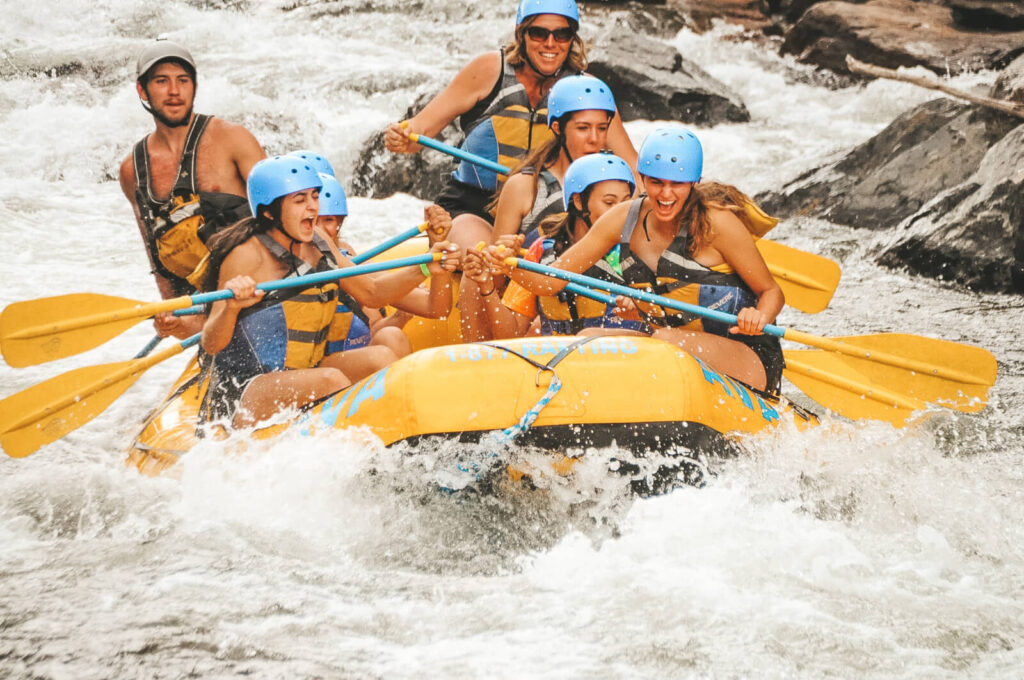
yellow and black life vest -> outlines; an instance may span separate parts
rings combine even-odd
[[[525,88],[516,76],[514,67],[507,63],[503,52],[501,58],[501,75],[489,95],[460,117],[459,124],[466,137],[460,148],[510,169],[532,150],[550,141],[554,136],[547,124],[547,95],[536,106],[532,107]],[[507,176],[463,160],[452,175],[458,181],[488,191],[495,191]],[[558,77],[572,74],[567,70]]]
[[[310,368],[317,366],[324,356],[329,332],[336,311],[339,289],[338,282],[332,281],[309,287],[281,289],[268,292],[259,303],[243,310],[239,313],[234,334],[227,348],[213,356],[217,374],[259,374],[277,370]],[[314,243],[323,255],[315,268],[289,252],[266,234],[260,234],[256,237],[277,259],[290,268],[288,278],[336,268],[336,263],[326,242],[318,234],[314,234]]]
[[[630,241],[638,222],[644,196],[633,200],[624,223],[619,245],[623,278],[628,285],[679,301],[712,309],[735,315],[743,308],[757,305],[758,298],[740,276],[724,263],[710,268],[695,261],[689,252],[689,232],[682,228],[657,261],[657,272],[652,272],[648,266],[630,251]],[[637,300],[636,304],[650,325],[678,327],[707,332],[728,337],[729,324],[703,319],[695,315],[666,308]],[[750,225],[741,217],[748,229]]]
[[[552,172],[545,169],[541,171],[533,206],[530,211],[523,219],[520,226],[519,233],[528,234],[538,227],[545,218],[565,211],[562,185]],[[530,175],[534,174],[534,168],[525,168],[523,172]]]
[[[554,296],[537,296],[537,307],[541,322],[542,335],[564,335],[575,334],[585,328],[627,328],[633,330],[642,330],[643,324],[618,317],[614,314],[612,306],[564,289]],[[618,269],[618,248],[616,247],[586,271],[584,275],[620,284],[625,283]],[[571,244],[563,230],[557,237],[538,240],[531,249],[536,248],[541,250],[539,262],[550,266]]]
[[[205,276],[209,253],[206,242],[211,234],[219,228],[251,214],[245,197],[222,193],[198,191],[196,172],[196,150],[211,116],[197,114],[189,129],[174,185],[167,200],[159,201],[153,196],[147,138],[143,138],[134,146],[133,159],[136,181],[136,201],[146,232],[146,245],[157,272],[169,280],[176,295],[190,294],[200,287]]]

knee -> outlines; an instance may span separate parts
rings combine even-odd
[[[401,329],[394,327],[387,327],[378,331],[374,336],[373,343],[383,346],[390,350],[394,355],[393,360],[410,354],[412,350],[410,341],[407,335]]]
[[[351,385],[351,381],[340,369],[327,367],[329,368],[322,368],[320,374],[320,383],[318,391],[322,394],[331,394],[347,387]]]

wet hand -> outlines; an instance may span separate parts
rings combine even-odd
[[[419,145],[412,142],[408,136],[407,121],[402,123],[393,123],[389,124],[385,131],[384,141],[387,149],[395,153],[414,153],[419,150]]]
[[[430,253],[442,253],[442,259],[428,264],[428,268],[433,275],[450,273],[456,271],[463,263],[463,256],[458,246],[447,241],[438,241],[431,246]]]
[[[434,204],[426,207],[424,211],[425,220],[428,224],[427,231],[428,239],[431,244],[437,242],[446,240],[452,227],[452,219],[449,213],[445,209],[438,205]]]
[[[224,288],[233,291],[234,297],[226,300],[228,306],[237,309],[243,309],[251,306],[259,302],[264,297],[264,291],[257,290],[256,283],[251,277],[240,275],[229,280],[224,284]]]
[[[615,297],[615,306],[613,310],[614,314],[622,319],[640,321],[640,316],[639,311],[633,299],[622,295]]]
[[[463,271],[463,275],[478,284],[482,284],[489,285],[492,280],[492,276],[486,260],[483,254],[479,250],[471,249],[466,251],[465,255],[462,262]]]
[[[154,316],[154,327],[158,337],[165,338],[171,336],[180,339],[185,339],[200,331],[206,316],[202,315],[176,316],[169,312]]]
[[[737,316],[737,324],[729,329],[729,334],[761,335],[765,324],[769,322],[768,317],[754,307],[748,307],[741,310]]]

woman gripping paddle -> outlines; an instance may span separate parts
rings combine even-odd
[[[249,200],[255,217],[241,221],[211,239],[210,285],[234,292],[233,298],[214,302],[203,331],[202,346],[213,358],[211,383],[202,407],[203,420],[224,419],[238,427],[264,420],[283,408],[300,406],[337,391],[394,360],[396,355],[385,347],[368,347],[326,354],[327,336],[336,312],[339,290],[344,290],[361,302],[381,307],[408,293],[429,274],[447,278],[460,260],[454,252],[444,264],[433,262],[424,268],[408,267],[379,276],[354,277],[300,289],[296,294],[266,294],[256,289],[257,283],[350,265],[350,261],[315,230],[322,180],[317,171],[299,157],[274,157],[257,163],[248,179]],[[446,253],[448,244],[440,240],[431,247],[434,253]]]
[[[609,129],[616,115],[616,104],[610,89],[604,82],[591,76],[580,75],[563,78],[555,84],[548,96],[547,123],[553,136],[549,141],[529,154],[510,174],[508,179],[501,188],[495,202],[495,225],[490,242],[519,233],[527,236],[526,245],[530,245],[537,234],[537,228],[543,219],[563,212],[566,208],[563,192],[563,180],[572,161],[603,150],[607,146]],[[463,341],[483,340],[492,337],[488,331],[479,289],[471,280],[461,285],[459,302]],[[500,295],[506,289],[504,276],[494,281]]]
[[[675,343],[714,368],[756,388],[776,393],[779,389],[784,362],[778,338],[761,334],[765,325],[774,321],[785,302],[783,293],[769,272],[740,213],[748,199],[734,187],[701,180],[704,150],[693,132],[679,126],[652,131],[640,148],[637,168],[647,195],[615,207],[596,222],[587,234],[553,263],[555,267],[577,273],[585,272],[618,244],[623,278],[629,285],[675,299],[738,315],[736,326],[704,320],[654,305],[640,304],[639,311],[654,330],[653,336]],[[555,295],[566,283],[517,269],[512,273],[513,279],[540,295]],[[634,304],[619,297],[620,307]],[[502,265],[495,257],[491,260],[496,267]]]
[[[539,297],[513,281],[502,296],[495,294],[495,279],[483,255],[475,250],[467,251],[463,276],[473,278],[483,292],[484,311],[494,338],[506,338],[527,335],[536,317],[536,330],[545,335],[590,334],[612,328],[617,332],[638,331],[645,328],[641,322],[617,317],[613,307],[567,292],[561,295]],[[574,161],[565,173],[564,212],[545,219],[531,235],[533,242],[526,258],[547,264],[583,238],[593,223],[616,205],[630,198],[635,190],[633,171],[625,161],[611,154],[599,153],[587,155]],[[614,257],[605,257],[588,270],[588,275],[623,283],[616,271],[617,254],[613,248]],[[517,251],[523,240],[522,235],[507,235],[500,238],[496,248],[492,248],[493,259],[501,259],[501,255]]]
[[[507,167],[514,165],[531,151],[549,141],[552,135],[546,124],[548,91],[563,77],[582,73],[587,64],[584,43],[578,34],[579,12],[574,0],[521,0],[517,11],[514,41],[500,51],[478,56],[459,72],[444,90],[407,122],[388,125],[385,136],[386,148],[395,153],[414,153],[421,148],[408,137],[412,133],[433,137],[457,118],[466,138],[461,148],[485,159]],[[489,241],[493,219],[487,208],[504,176],[463,161],[447,182],[436,202],[453,216],[452,241],[465,248],[481,240]],[[633,161],[635,153],[620,119],[616,115],[609,131],[609,147],[628,161]]]

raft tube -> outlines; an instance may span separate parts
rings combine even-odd
[[[273,437],[292,427],[309,436],[355,427],[367,428],[386,445],[435,437],[472,442],[487,436],[524,445],[533,445],[562,452],[577,447],[614,445],[640,453],[683,447],[696,451],[712,451],[727,444],[735,433],[755,433],[778,424],[782,418],[793,418],[799,426],[816,421],[813,416],[784,400],[762,395],[719,373],[676,346],[650,337],[612,336],[583,338],[571,336],[529,338],[436,347],[417,351],[300,413],[293,421],[254,431],[254,438]],[[130,449],[128,462],[149,475],[164,471],[196,444],[195,426],[201,394],[197,368],[193,363],[175,385],[166,401],[155,411]]]

